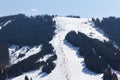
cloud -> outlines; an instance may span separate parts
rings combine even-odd
[[[38,12],[38,9],[31,9],[31,12]]]
[[[39,14],[39,10],[34,8],[30,10],[30,14],[35,15]]]

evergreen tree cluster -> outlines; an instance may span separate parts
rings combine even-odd
[[[104,71],[103,78],[103,80],[118,80],[118,78],[116,74],[111,72],[111,69],[110,68],[106,68]]]
[[[24,80],[32,80],[32,78],[29,79],[27,75],[26,75]]]
[[[33,17],[34,16],[28,17],[22,14],[20,14],[18,15],[6,17],[4,18],[9,18],[10,21],[11,19],[11,23],[10,23],[4,27],[0,30],[0,42],[8,44],[24,45],[36,45],[40,44],[44,42],[47,42],[51,40],[53,35],[54,35],[55,26],[55,22],[53,20],[53,16],[45,15],[41,16],[37,16]],[[0,19],[1,21],[1,17]],[[4,19],[3,20],[4,22]]]
[[[53,52],[53,48],[51,44],[47,43],[45,45],[43,44],[42,50],[40,52],[29,57],[28,58],[21,61],[16,64],[13,65],[7,69],[7,74],[9,78],[15,77],[20,75],[25,72],[31,71],[32,70],[36,70],[43,66],[44,69],[44,65],[47,64],[52,64],[50,63],[54,64],[53,61],[57,59],[57,57],[55,53]],[[48,59],[47,59],[46,63],[45,61],[38,62],[38,60],[42,58],[46,55],[48,55],[49,54],[54,55],[52,56]],[[55,64],[53,67],[52,65],[52,69],[50,65],[48,65],[49,69],[49,71],[51,71],[55,68]],[[47,73],[47,70],[42,71]]]
[[[5,26],[0,30],[0,65],[0,80],[6,80],[1,78],[7,78],[2,74],[8,75],[6,76],[10,78],[18,76],[25,72],[27,72],[31,70],[35,70],[38,69],[43,66],[43,72],[49,73],[55,68],[55,64],[52,62],[57,59],[57,57],[55,53],[53,52],[53,48],[51,44],[49,44],[49,41],[52,40],[53,37],[55,33],[54,34],[55,26],[55,21],[53,21],[53,17],[55,16],[44,15],[38,16],[34,16],[28,17],[23,14],[17,14],[19,15],[14,15],[2,17],[0,17],[0,25],[2,25],[9,20],[11,20],[11,22]],[[29,57],[28,58],[21,61],[17,63],[10,66],[9,65],[9,54],[8,50],[9,46],[13,45],[14,44],[15,44],[21,47],[26,45],[31,47],[42,44],[42,48],[40,52]],[[53,55],[45,62],[45,61],[38,62],[39,59],[44,57],[44,56],[48,54],[49,54]],[[22,55],[18,57],[21,57],[25,55]],[[45,68],[47,69],[44,69]]]
[[[120,48],[120,35],[119,37],[120,31],[120,18],[112,17],[107,17],[109,18],[104,18],[101,20],[97,19],[99,18],[96,19],[92,18],[92,20],[94,24],[94,26],[99,28],[103,30],[105,32],[105,36],[106,34],[111,40],[112,41],[118,45]]]
[[[65,17],[76,18],[80,18],[80,16],[73,15],[69,15]]]
[[[76,47],[79,47],[79,54],[84,57],[84,61],[86,65],[87,68],[92,71],[96,73],[103,73],[106,68],[108,68],[108,64],[114,69],[119,71],[120,67],[120,51],[115,48],[112,44],[111,42],[102,42],[96,39],[93,39],[88,37],[82,33],[78,32],[78,34],[74,31],[72,31],[68,33],[65,38],[69,43]]]

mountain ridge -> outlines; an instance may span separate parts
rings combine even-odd
[[[85,80],[102,80],[103,72],[99,74],[92,72],[88,66],[87,66],[85,61],[83,55],[80,55],[81,51],[82,48],[79,49],[79,39],[83,40],[85,44],[82,44],[82,46],[86,45],[96,45],[96,47],[97,47],[97,42],[100,42],[101,47],[102,46],[104,45],[106,50],[107,50],[107,48],[117,51],[116,52],[115,54],[111,53],[110,54],[119,56],[119,51],[114,47],[112,43],[107,44],[110,40],[104,33],[104,31],[100,29],[95,27],[94,22],[93,20],[92,22],[92,18],[76,18],[53,16],[39,16],[27,18],[27,17],[23,15],[19,15],[18,18],[15,17],[14,19],[18,19],[13,23],[11,22],[7,24],[2,28],[1,29],[0,33],[4,34],[7,36],[5,38],[1,36],[2,40],[1,41],[8,39],[10,40],[4,42],[6,43],[10,43],[10,47],[12,45],[16,45],[16,49],[14,46],[12,51],[11,52],[12,55],[17,55],[16,60],[19,60],[15,63],[17,63],[20,70],[17,74],[13,72],[12,74],[9,71],[9,67],[12,70],[9,66],[7,73],[8,71],[9,73],[9,78],[6,80],[23,80],[26,75],[34,80],[52,80],[50,79],[57,80],[76,80],[80,79]],[[9,39],[6,33],[10,33],[8,31],[11,29],[14,33],[16,29],[17,30],[23,30],[24,34],[27,33],[26,38],[23,38],[20,34],[16,33],[16,35],[21,36],[17,38],[13,36],[13,34],[10,35],[14,38]],[[31,66],[29,70],[28,68],[27,70],[28,66],[22,63],[23,61],[34,60],[36,57],[36,60],[31,64],[32,62],[27,63]],[[90,52],[95,53],[99,53],[100,56],[101,52],[96,51],[98,48],[92,48]],[[41,50],[34,54],[34,50],[31,50],[32,48],[36,49],[40,47],[38,46],[41,45]],[[70,35],[68,39],[66,39],[67,35],[73,30],[76,34],[72,36]],[[83,34],[87,37],[85,38],[75,36],[79,34]],[[89,40],[88,38],[92,39],[90,40],[99,40],[95,43],[94,41],[92,42],[96,44],[93,44],[87,40]],[[116,73],[119,78],[120,74],[115,71],[112,68],[112,72]],[[84,51],[86,51],[89,46],[86,46],[86,49],[84,46]],[[28,53],[29,55],[30,49],[32,55],[27,56]],[[4,18],[3,21],[5,20],[5,24],[8,21]],[[38,32],[42,30],[42,35]],[[37,68],[32,68],[33,64]],[[72,43],[69,42],[69,39],[72,40]],[[103,54],[102,56],[97,57],[99,58],[102,57],[104,58]],[[16,22],[21,22],[18,24],[16,24]],[[25,28],[29,30],[24,31]],[[73,43],[78,44],[74,46]],[[109,55],[108,52],[104,54]],[[20,27],[15,26],[13,25],[18,25]],[[36,36],[35,39],[31,39],[35,37],[33,36]],[[43,38],[45,39],[41,41],[42,37]],[[15,42],[12,40],[16,39],[16,41]],[[87,53],[86,52],[82,54],[89,54]],[[25,27],[27,25],[31,27]],[[31,33],[32,29],[34,29],[33,30],[32,34]],[[7,28],[9,27],[14,27],[12,28]],[[29,36],[28,35],[32,35],[32,36],[27,37]],[[44,22],[42,24],[41,20],[42,21]],[[36,29],[32,28],[36,27]],[[14,73],[14,76],[13,77],[13,73]],[[1,18],[0,21],[2,21]],[[36,32],[37,33],[37,37],[36,34]],[[115,65],[111,66],[114,67],[114,66]],[[17,68],[18,67],[14,66],[15,67]],[[117,69],[116,66],[115,69]],[[21,41],[18,40],[20,39]],[[38,41],[40,40],[41,42]],[[17,52],[18,49],[18,54]],[[24,68],[26,69],[22,69],[23,68]]]

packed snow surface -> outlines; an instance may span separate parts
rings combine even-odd
[[[28,47],[30,46],[25,46],[19,49],[17,48],[20,48],[16,45],[13,45],[9,48],[10,60],[11,65],[18,63],[18,62],[28,58],[29,57],[35,54],[36,54],[41,51],[41,45],[33,47],[33,48]],[[20,58],[20,55],[24,55],[22,56]]]
[[[71,45],[66,41],[64,40],[67,33],[71,32],[69,31],[74,31],[83,33],[89,37],[92,38],[97,39],[101,41],[109,41],[109,39],[108,38],[104,36],[104,34],[97,29],[91,26],[94,24],[91,21],[91,19],[81,18],[79,19],[75,18],[59,17],[55,17],[54,19],[56,22],[56,28],[55,33],[56,33],[52,40],[49,42],[52,44],[57,55],[57,60],[55,61],[56,65],[55,69],[49,74],[47,76],[45,73],[41,73],[41,68],[40,70],[32,71],[25,73],[18,77],[11,79],[14,80],[24,80],[25,75],[26,75],[30,78],[31,76],[33,80],[102,80],[102,75],[104,74],[96,74],[90,71],[85,67],[84,60],[77,52],[78,52],[78,48],[76,48]]]

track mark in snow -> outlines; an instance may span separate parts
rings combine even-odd
[[[54,77],[55,80],[57,79],[57,77],[59,77],[58,80],[70,80],[69,68],[68,67],[70,67],[68,66],[68,61],[65,55],[63,48],[62,48],[61,44],[63,43],[63,40],[60,39],[62,38],[61,32],[56,33],[56,34],[51,42],[54,48],[54,46],[58,58],[57,58],[57,64],[56,64],[56,67],[55,70],[53,70],[53,73],[56,74]],[[54,73],[54,71],[57,73]],[[55,70],[57,70],[56,72]],[[62,76],[60,77],[60,76]],[[51,73],[52,74],[52,73]],[[55,78],[56,77],[56,78]]]
[[[94,74],[88,70],[87,70],[83,64],[84,59],[79,57],[78,58],[77,51],[78,50],[73,47],[72,48],[68,45],[64,41],[66,34],[73,30],[74,31],[83,33],[88,36],[88,37],[97,39],[101,41],[105,41],[104,40],[108,41],[109,39],[104,36],[105,35],[101,33],[97,30],[91,26],[91,24],[89,20],[89,19],[80,18],[80,19],[73,18],[59,17],[55,17],[54,19],[56,22],[56,28],[55,33],[56,33],[52,40],[50,42],[54,48],[54,52],[55,51],[57,56],[57,60],[55,61],[56,65],[55,69],[48,75],[44,77],[40,77],[39,72],[41,72],[41,70],[36,70],[35,73],[27,73],[27,75],[33,78],[33,80],[102,80],[102,74],[98,75]],[[24,74],[20,76],[15,79],[12,80],[24,80],[24,77],[26,74]],[[93,36],[90,36],[91,35]]]
[[[55,68],[51,74],[54,74],[54,72],[59,71],[63,72],[60,74],[57,73],[54,77],[59,76],[57,75],[61,75],[60,80],[76,80],[80,79],[85,80],[101,80],[101,76],[103,75],[97,75],[86,69],[82,62],[85,60],[82,58],[78,58],[77,54],[75,53],[77,53],[77,49],[74,49],[76,50],[70,48],[69,46],[64,43],[64,41],[66,34],[73,30],[77,32],[78,32],[78,31],[83,33],[89,37],[99,39],[101,41],[107,40],[105,41],[109,40],[100,33],[96,31],[93,27],[88,24],[85,24],[85,22],[88,22],[88,19],[74,19],[61,17],[57,17],[55,18],[56,24],[56,28],[57,28],[55,32],[56,32],[56,34],[51,42],[56,51],[57,56],[58,56],[57,60],[56,69]],[[88,36],[91,34],[89,33],[95,33],[90,35],[92,35],[93,36]],[[89,73],[86,73],[85,74],[84,70],[87,70],[85,71]],[[62,76],[66,76],[66,78],[64,77]],[[56,80],[56,78],[54,79]]]

